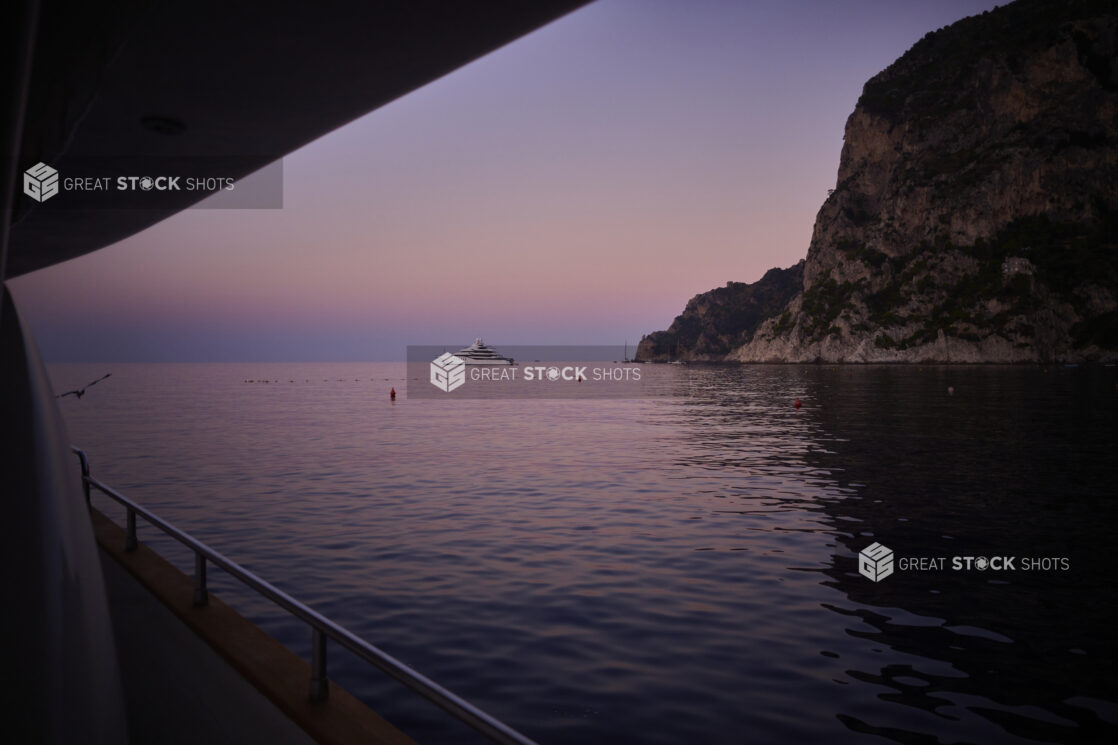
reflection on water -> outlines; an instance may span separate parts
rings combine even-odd
[[[1114,681],[1115,573],[1109,551],[1118,469],[1118,404],[1114,369],[761,366],[736,368],[647,366],[657,396],[638,400],[501,401],[387,400],[388,387],[404,390],[404,365],[115,365],[110,384],[63,406],[74,440],[89,449],[97,474],[335,619],[540,741],[550,743],[912,742],[1114,741],[1118,731],[1118,697]],[[470,734],[376,673],[336,652],[330,674],[424,743],[470,742]],[[858,575],[856,553],[878,540],[902,557],[971,556],[1068,557],[1068,572],[900,571],[878,584]],[[295,650],[305,652],[309,632],[218,577],[217,590]],[[56,388],[87,380],[99,367],[53,367]],[[174,545],[152,538],[158,549],[190,566]]]
[[[858,637],[920,660],[915,665],[888,658],[848,672],[859,681],[879,687],[881,699],[916,709],[901,727],[843,711],[838,717],[854,731],[878,734],[903,742],[916,741],[912,731],[975,742],[1007,740],[1007,734],[1048,742],[1115,740],[1115,570],[1105,554],[1118,511],[1115,500],[1117,424],[1113,371],[1021,368],[929,369],[926,375],[911,376],[894,367],[856,371],[840,367],[816,376],[812,397],[830,403],[816,412],[825,430],[840,443],[818,457],[819,464],[833,470],[840,484],[856,487],[858,496],[831,512],[835,528],[854,518],[859,528],[838,539],[854,553],[872,537],[910,556],[1014,556],[1021,571],[999,573],[936,571],[900,573],[881,585],[865,582],[840,557],[827,574],[849,600],[833,610],[869,626]],[[1023,560],[1067,557],[1070,571],[1024,571]]]

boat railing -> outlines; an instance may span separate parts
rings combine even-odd
[[[312,634],[310,673],[310,699],[322,700],[328,697],[329,687],[327,676],[327,639],[332,640],[358,657],[391,677],[494,742],[503,745],[537,745],[532,740],[314,610],[222,554],[106,485],[91,475],[89,461],[83,449],[72,447],[80,462],[84,496],[87,504],[91,504],[91,490],[96,489],[126,508],[126,551],[133,551],[138,547],[137,516],[188,548],[194,553],[194,578],[193,601],[195,605],[204,605],[209,601],[206,574],[208,561],[309,626]]]

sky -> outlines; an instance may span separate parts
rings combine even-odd
[[[599,0],[307,145],[284,159],[284,207],[277,210],[186,210],[144,232],[88,255],[8,282],[47,362],[315,361],[403,360],[407,344],[457,345],[481,336],[493,344],[636,344],[643,334],[667,327],[692,296],[732,281],[754,281],[770,268],[791,266],[806,255],[816,212],[835,183],[845,123],[865,83],[929,31],[996,6],[976,0],[775,0],[770,2]]]

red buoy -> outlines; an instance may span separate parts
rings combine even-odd
[[[396,393],[394,387],[390,389],[390,399],[394,401],[396,397]]]
[[[800,399],[796,399],[794,403],[794,407],[797,409],[801,409],[802,403]]]

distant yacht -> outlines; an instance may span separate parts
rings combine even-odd
[[[465,361],[469,365],[516,365],[515,361],[511,358],[503,356],[494,349],[484,344],[481,338],[477,338],[471,345],[453,354]]]

